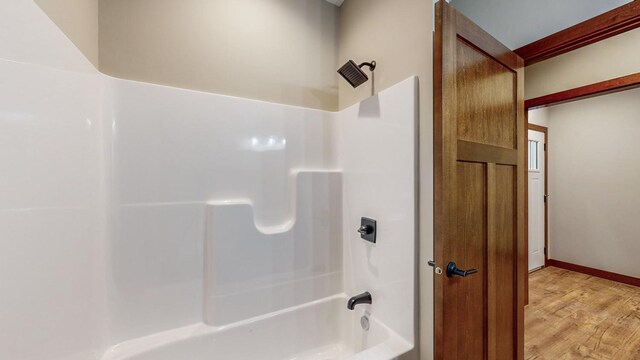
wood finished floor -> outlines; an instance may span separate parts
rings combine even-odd
[[[640,360],[640,288],[598,278],[553,267],[548,267],[530,274],[530,302],[525,311],[525,359],[530,360],[600,359],[609,360]]]

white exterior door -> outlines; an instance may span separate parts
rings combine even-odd
[[[545,165],[544,157],[545,145],[545,134],[539,131],[529,130],[528,132],[529,142],[528,147],[529,151],[528,168],[528,211],[529,271],[540,268],[544,266],[545,257],[544,253],[545,249]]]

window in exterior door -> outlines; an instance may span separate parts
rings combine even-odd
[[[539,142],[534,140],[529,140],[529,148],[528,169],[531,171],[539,171],[539,167],[538,150]]]

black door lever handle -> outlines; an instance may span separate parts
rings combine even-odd
[[[476,273],[479,271],[476,269],[462,270],[458,268],[454,262],[450,262],[447,267],[446,273],[448,277],[456,276],[465,277]]]

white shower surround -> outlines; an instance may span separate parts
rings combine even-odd
[[[260,349],[260,359],[271,360],[299,357],[306,351],[321,349],[327,358],[344,359],[370,348],[367,359],[390,359],[411,349],[414,339],[415,178],[416,78],[411,78],[342,112],[333,113],[110,78],[107,82],[112,140],[112,222],[108,284],[110,332],[117,345],[108,352],[104,360],[186,358],[249,359],[257,353],[246,344],[263,344],[259,333],[278,346]],[[378,244],[363,242],[356,230],[363,215],[379,220]],[[372,292],[375,304],[350,312],[345,308],[348,297],[365,291]],[[368,334],[359,329],[359,316],[368,311],[375,328]]]
[[[294,346],[259,353],[263,359],[302,354],[317,347],[335,358],[389,359],[411,349],[414,339],[416,79],[412,78],[338,114],[122,80],[100,75],[32,1],[6,0],[0,4],[0,141],[0,235],[0,358],[85,360],[110,359],[163,359],[172,356],[199,356],[241,359],[240,354],[227,352],[251,349],[246,332],[259,327],[271,335],[253,341],[291,341],[286,328],[306,319],[310,328],[294,328],[301,336]],[[318,215],[333,227],[319,228],[311,208],[295,230],[296,241],[309,225],[326,231],[323,236],[306,238],[298,246],[283,247],[292,251],[290,265],[273,256],[274,273],[268,279],[245,277],[251,291],[286,290],[286,297],[274,297],[265,304],[264,296],[231,306],[219,301],[205,304],[205,289],[216,289],[205,268],[215,270],[214,256],[206,256],[205,245],[218,238],[212,229],[218,204],[239,202],[242,215],[233,217],[243,229],[254,223],[253,233],[276,235],[296,226],[295,211],[303,204],[320,205]],[[357,237],[360,215],[379,220],[379,244],[370,245]],[[374,295],[374,305],[346,311],[346,297],[368,290]],[[359,327],[359,318],[365,310],[371,314],[372,330],[365,335]],[[224,312],[225,317],[209,318],[205,309]],[[330,317],[331,321],[314,331],[317,319]],[[314,259],[312,268],[295,259]],[[228,342],[227,351],[210,343]],[[296,193],[300,180],[305,191]]]

